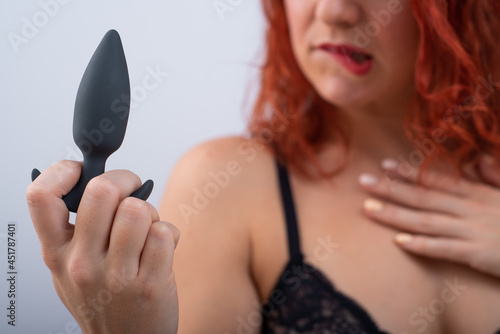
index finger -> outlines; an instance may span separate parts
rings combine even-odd
[[[75,186],[79,179],[81,174],[82,166],[81,162],[66,160],[62,160],[49,167],[34,180],[28,187],[26,193],[26,197],[29,210],[34,226],[41,243],[42,247],[53,247],[57,248],[69,242],[73,234],[73,225],[69,223],[69,212],[62,198],[65,195]]]
[[[390,177],[389,173],[397,177],[401,177],[406,181],[410,181],[417,184],[419,176],[421,177],[421,185],[427,188],[431,188],[454,194],[458,196],[468,198],[473,191],[474,183],[463,178],[458,175],[445,174],[442,170],[426,170],[424,174],[420,169],[406,167],[404,163],[400,163],[393,159],[384,159],[381,164],[381,167],[387,172],[386,177]]]

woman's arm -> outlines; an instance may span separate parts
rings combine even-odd
[[[238,165],[237,138],[225,138],[204,143],[193,148],[183,156],[175,167],[168,182],[159,211],[161,219],[173,223],[180,231],[181,235],[176,249],[173,268],[179,296],[179,334],[201,333],[259,333],[260,325],[255,322],[259,315],[259,299],[252,281],[250,270],[250,235],[245,212],[245,174]]]

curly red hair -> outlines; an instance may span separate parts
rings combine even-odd
[[[457,175],[463,176],[461,166],[469,162],[477,164],[481,152],[488,153],[498,161],[500,157],[499,118],[500,102],[499,87],[494,82],[499,76],[500,44],[496,39],[500,34],[500,0],[418,0],[410,3],[421,34],[415,72],[415,84],[417,91],[406,111],[404,129],[412,143],[424,143],[434,139],[438,131],[440,138],[447,138],[442,142],[433,141],[433,153],[426,154],[421,163],[423,170],[435,159],[445,159],[453,166]],[[282,0],[262,0],[262,5],[267,24],[265,40],[266,51],[260,79],[260,87],[247,128],[251,136],[258,139],[280,160],[307,177],[321,176],[328,177],[333,176],[343,168],[346,162],[337,169],[327,171],[318,163],[317,154],[330,139],[340,140],[346,150],[350,146],[349,136],[345,126],[346,122],[333,106],[319,96],[300,70],[293,54]],[[310,162],[318,173],[313,174],[306,166],[306,162]]]

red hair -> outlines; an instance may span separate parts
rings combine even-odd
[[[433,160],[446,159],[455,169],[456,175],[463,175],[460,167],[469,162],[477,163],[481,152],[490,154],[498,161],[500,154],[500,140],[498,136],[500,101],[499,87],[490,84],[484,87],[485,83],[492,82],[499,77],[500,44],[497,40],[500,36],[500,0],[420,0],[410,2],[420,33],[419,48],[415,70],[415,85],[417,91],[406,111],[404,125],[405,131],[412,143],[434,140],[437,130],[444,142],[434,142],[433,152],[426,155],[422,162],[422,170]],[[317,154],[330,139],[339,140],[347,150],[350,143],[345,121],[333,106],[319,96],[300,70],[293,54],[282,0],[262,0],[262,5],[267,24],[265,40],[266,51],[260,79],[260,87],[247,128],[251,136],[262,142],[279,160],[306,177],[314,177],[313,173],[305,167],[308,161],[316,168],[316,176],[331,177],[344,167],[346,162],[336,170],[327,171],[318,163]]]

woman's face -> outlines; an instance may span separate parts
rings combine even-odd
[[[362,108],[371,105],[385,108],[391,101],[395,103],[409,96],[409,92],[413,92],[414,70],[419,38],[419,31],[408,0],[283,0],[289,28],[292,48],[299,66],[321,97],[342,109]],[[369,60],[359,54],[344,54],[348,50],[340,44],[356,48],[369,54]]]

